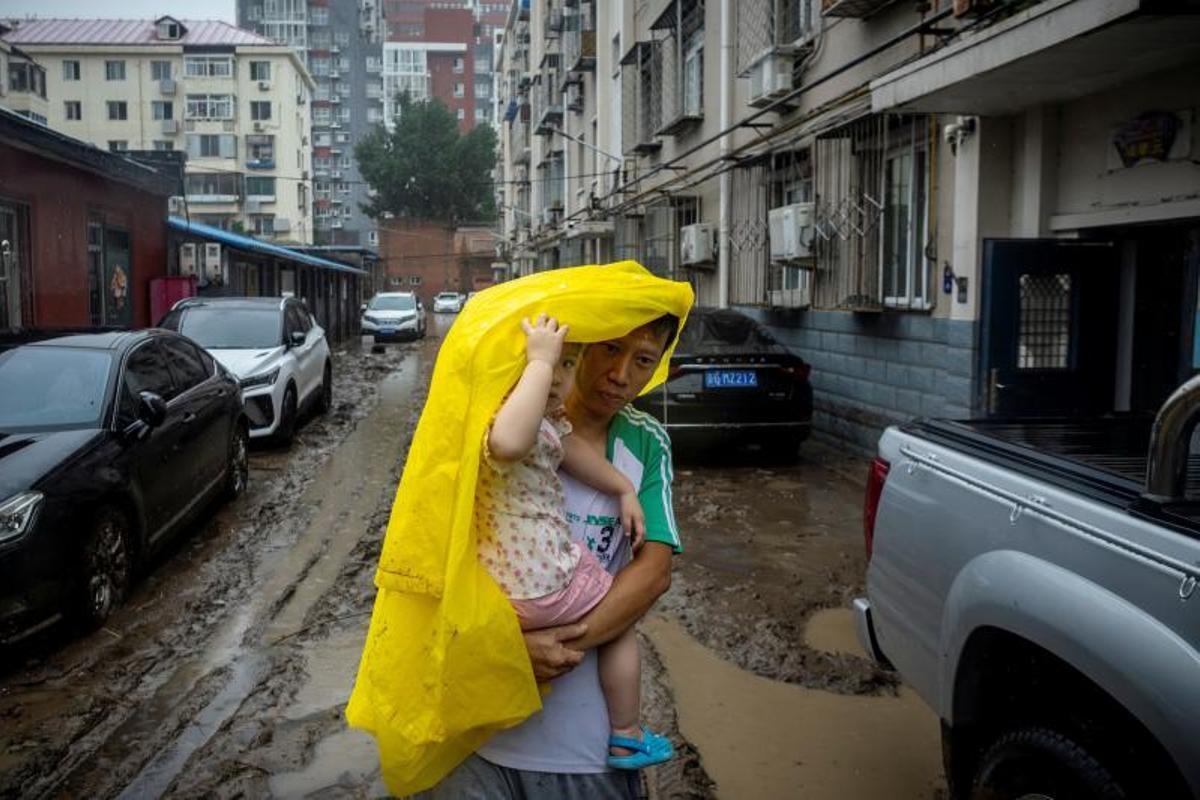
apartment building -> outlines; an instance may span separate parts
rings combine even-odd
[[[0,24],[0,106],[43,125],[48,124],[48,105],[45,69],[28,54],[8,42],[5,37],[12,31],[10,26]]]
[[[284,241],[312,242],[311,198],[303,179],[309,168],[307,106],[313,83],[293,51],[219,21],[187,22],[164,16],[156,20],[34,19],[20,22],[6,40],[36,58],[46,70],[49,126],[111,151],[184,150],[188,155],[183,201],[176,210],[204,223]]]
[[[963,417],[1151,410],[1200,363],[1197,285],[1200,280],[1200,174],[1196,165],[1200,18],[1141,0],[897,4],[881,0],[513,0],[497,59],[503,113],[500,198],[511,273],[632,257],[661,274],[692,282],[702,305],[738,307],[758,317],[813,365],[817,430],[825,437],[868,451],[883,426],[919,415]]]
[[[314,199],[315,240],[322,245],[377,246],[379,242],[376,225],[360,209],[367,200],[368,190],[353,155],[354,147],[372,127],[384,123],[383,45],[384,27],[381,3],[377,0],[354,0],[334,3],[318,0],[237,0],[237,16],[240,26],[292,48],[308,67],[315,85],[310,107],[312,131],[312,172],[310,185]]]
[[[384,83],[386,124],[391,128],[400,114],[401,98],[406,95],[413,100],[438,99],[456,118],[461,132],[468,132],[475,125],[475,72],[473,68],[475,47],[475,14],[465,5],[430,3],[421,12],[420,23],[409,22],[414,12],[408,11],[398,20],[387,16],[388,39],[384,44]]]

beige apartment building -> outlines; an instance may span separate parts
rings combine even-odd
[[[54,129],[109,150],[181,150],[187,153],[185,185],[172,212],[195,221],[283,242],[313,243],[309,103],[314,83],[294,49],[218,21],[182,21],[164,16],[157,20],[73,20],[39,19],[20,21],[4,39],[32,56],[45,69],[48,124]]]
[[[1200,364],[1200,85],[1200,18],[1187,5],[1141,0],[939,0],[919,4],[869,0],[513,0],[497,61],[502,122],[498,187],[510,274],[627,257],[694,286],[701,305],[738,308],[766,322],[777,337],[812,363],[817,435],[870,452],[884,426],[924,415],[958,417],[1151,411]]]

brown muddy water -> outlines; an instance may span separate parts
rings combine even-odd
[[[249,492],[188,533],[154,565],[107,627],[83,638],[54,630],[0,660],[0,798],[278,797],[369,798],[385,796],[372,739],[346,727],[341,714],[352,684],[374,594],[372,575],[404,456],[423,402],[438,343],[452,318],[431,314],[430,337],[422,344],[389,346],[383,354],[356,347],[338,354],[334,411],[305,425],[292,449],[253,451]],[[649,797],[935,798],[941,795],[936,719],[889,674],[876,669],[859,652],[846,606],[862,590],[861,497],[865,464],[816,446],[806,447],[795,465],[760,467],[754,455],[677,464],[675,497],[686,552],[676,560],[672,587],[642,626],[644,709],[648,724],[671,734],[679,757],[645,774]]]

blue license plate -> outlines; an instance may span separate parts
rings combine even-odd
[[[392,335],[396,333],[396,329],[391,327],[384,327],[379,329],[382,335]]]
[[[758,386],[758,376],[756,371],[750,370],[709,370],[704,373],[704,387],[709,389],[718,388],[753,388]]]

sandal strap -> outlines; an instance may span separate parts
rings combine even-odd
[[[609,746],[620,747],[648,754],[651,752],[649,745],[643,740],[639,740],[627,737],[615,736],[610,736],[609,741]]]

